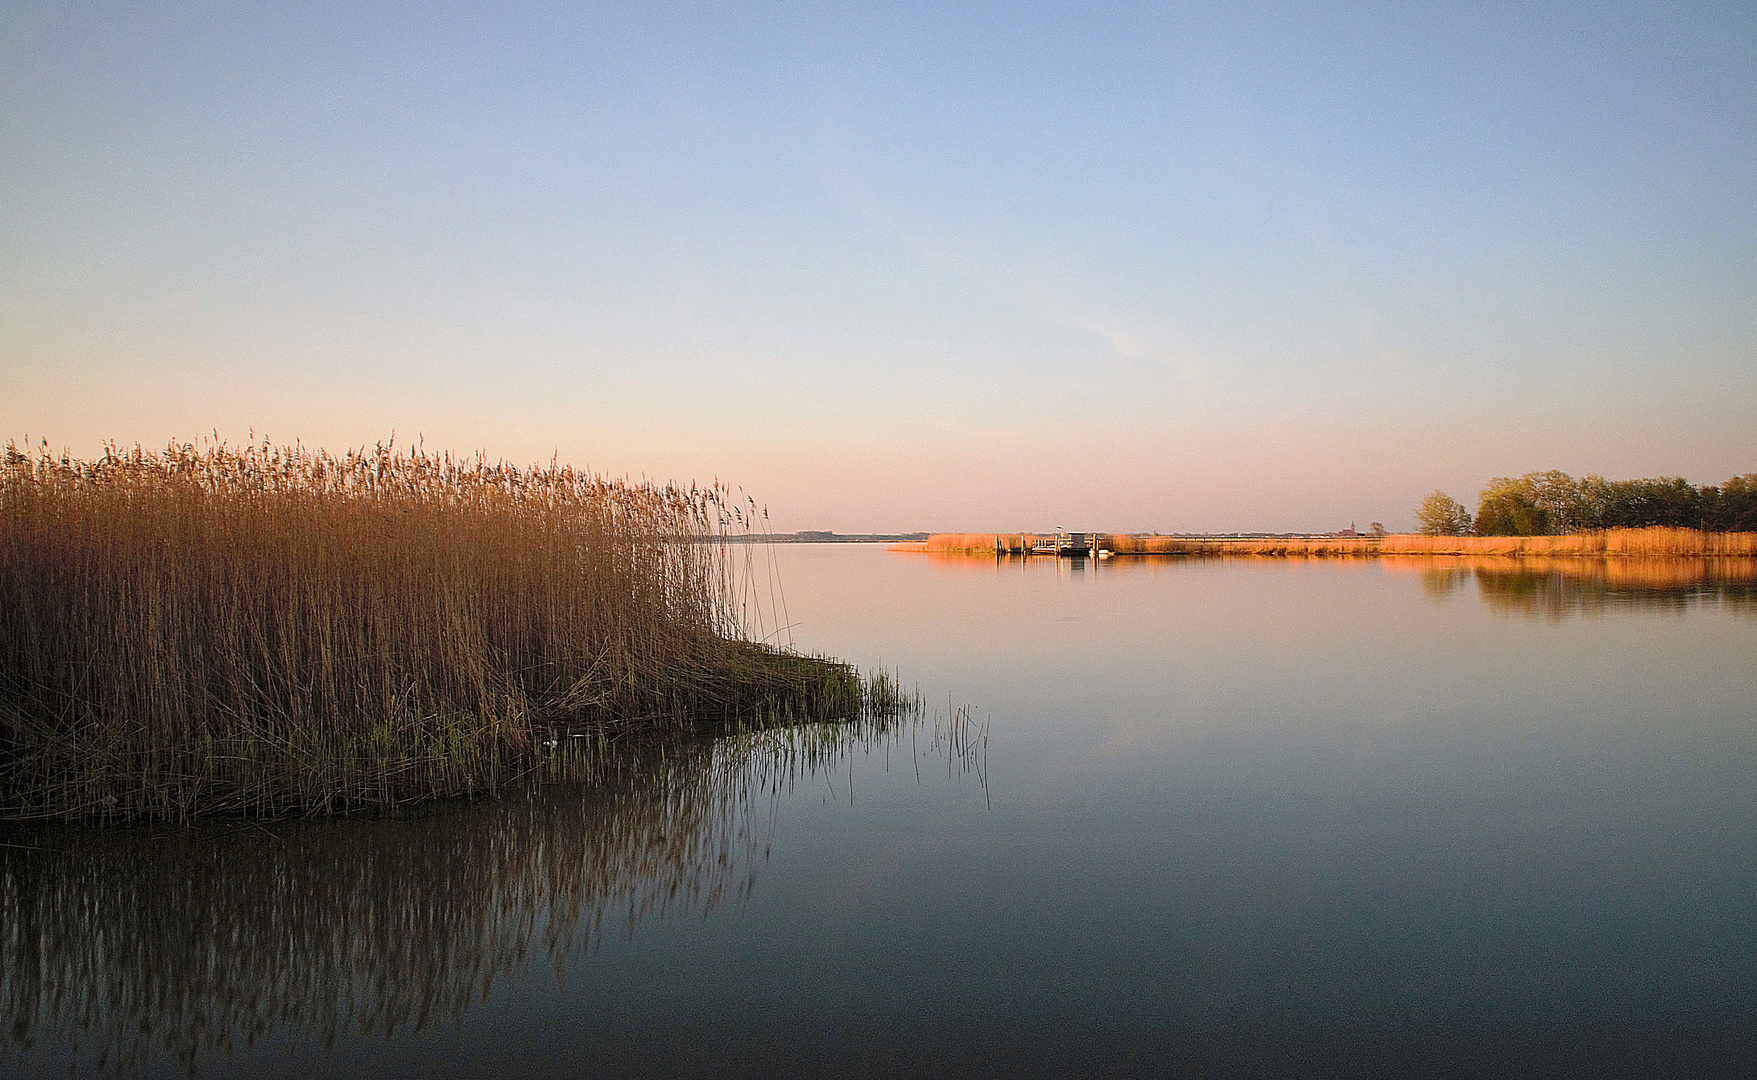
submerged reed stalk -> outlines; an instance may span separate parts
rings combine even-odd
[[[526,767],[524,755],[545,732],[595,730],[704,718],[738,720],[778,711],[821,718],[861,712],[862,683],[850,667],[752,643],[738,618],[744,583],[719,539],[751,519],[725,488],[625,483],[558,466],[531,469],[380,448],[341,456],[265,444],[247,447],[172,445],[163,452],[109,450],[95,462],[23,452],[9,443],[0,467],[0,816],[185,819],[206,812],[327,812],[485,790]]]

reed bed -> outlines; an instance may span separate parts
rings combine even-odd
[[[1352,557],[1396,554],[1423,555],[1744,557],[1757,556],[1757,533],[1719,533],[1677,528],[1653,527],[1585,532],[1559,536],[1472,536],[1456,537],[1409,535],[1338,537],[1323,536],[1257,537],[1146,536],[1126,534],[1093,534],[1098,545],[1118,555]],[[1041,537],[1035,534],[983,533],[932,534],[923,544],[897,548],[944,555],[994,555],[998,552],[1028,551]]]
[[[1538,556],[1634,556],[1757,557],[1757,532],[1726,533],[1656,526],[1652,527],[1580,532],[1553,536],[1474,536],[1456,537],[1401,534],[1385,537],[1380,547],[1385,553],[1412,554]]]
[[[1103,544],[1116,554],[1155,554],[1211,556],[1305,556],[1345,557],[1377,554],[1379,539],[1372,537],[1201,537],[1137,536],[1122,534],[1104,534]]]
[[[994,554],[1002,540],[1001,534],[987,533],[938,533],[930,535],[925,542],[918,544],[903,544],[893,545],[894,550],[924,551],[947,554]],[[1023,537],[1019,534],[1010,534],[1008,538],[1013,541],[1015,548]]]
[[[0,816],[187,819],[205,813],[326,813],[490,790],[527,767],[530,748],[548,734],[767,715],[858,716],[867,696],[853,668],[754,642],[747,630],[751,584],[719,539],[756,523],[755,506],[740,505],[726,488],[628,483],[557,465],[529,469],[381,447],[339,456],[265,444],[240,448],[173,444],[162,452],[110,450],[93,462],[8,447],[0,471]]]

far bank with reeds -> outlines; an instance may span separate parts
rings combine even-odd
[[[1431,536],[1408,534],[1377,536],[1172,536],[1093,533],[1093,546],[1116,555],[1319,557],[1371,557],[1394,554],[1524,556],[1634,556],[1757,557],[1757,533],[1706,532],[1694,529],[1657,527],[1603,530],[1555,536]],[[1053,535],[1018,533],[934,533],[921,545],[898,545],[896,550],[987,556],[1030,550],[1037,542]]]
[[[268,445],[111,452],[92,462],[8,448],[0,468],[0,817],[185,819],[205,813],[323,813],[486,791],[527,769],[543,745],[565,735],[704,721],[751,723],[775,716],[833,719],[884,706],[894,687],[866,683],[851,667],[751,641],[738,614],[746,587],[723,545],[711,542],[749,520],[725,489],[622,482],[559,466],[529,469],[386,449],[336,455]]]

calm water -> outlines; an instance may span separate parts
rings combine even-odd
[[[69,1063],[199,1075],[517,1076],[770,1075],[1726,1075],[1750,1072],[1757,1047],[1757,574],[1690,563],[1232,562],[952,562],[850,545],[775,548],[796,644],[917,680],[941,716],[922,725],[729,743],[683,740],[631,753],[603,784],[557,787],[399,821],[91,833],[15,830],[0,838],[0,998],[14,1022],[0,1073],[65,1076]],[[976,718],[953,746],[944,713],[967,703]]]

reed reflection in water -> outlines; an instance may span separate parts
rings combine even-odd
[[[1679,612],[1710,604],[1738,616],[1757,617],[1757,558],[1608,558],[1458,557],[1412,558],[1387,556],[1380,560],[1389,570],[1420,573],[1425,593],[1439,601],[1464,592],[1474,581],[1480,601],[1496,613],[1555,621],[1601,615],[1610,608],[1644,608]]]
[[[949,718],[921,716],[707,735],[681,734],[561,748],[547,775],[499,797],[396,819],[217,825],[203,829],[16,827],[0,838],[0,996],[11,1031],[0,1065],[132,1074],[171,1060],[187,1070],[280,1032],[330,1045],[343,1033],[387,1038],[457,1021],[504,976],[544,956],[561,979],[567,958],[606,933],[677,908],[706,913],[747,893],[770,850],[772,803],[803,782],[832,778],[848,756],[892,747],[900,768],[924,759],[983,783],[985,731],[962,709]]]

